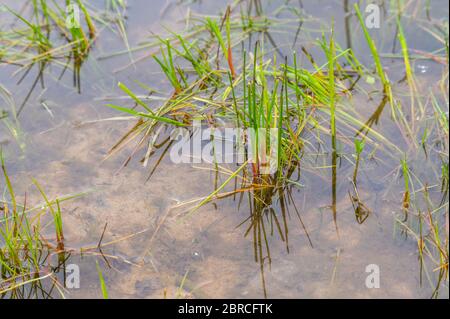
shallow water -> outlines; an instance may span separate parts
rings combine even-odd
[[[31,184],[31,177],[37,178],[51,198],[91,190],[89,194],[65,203],[63,219],[66,246],[76,249],[97,244],[107,223],[103,242],[118,241],[104,248],[105,254],[117,257],[110,261],[110,268],[102,261],[102,267],[110,295],[116,298],[157,298],[183,296],[198,298],[260,298],[264,296],[264,287],[269,298],[429,298],[432,291],[429,283],[419,284],[419,266],[416,242],[395,232],[395,212],[400,211],[403,177],[391,173],[396,164],[390,157],[381,159],[386,165],[368,160],[361,163],[358,194],[373,212],[363,224],[357,224],[348,194],[353,165],[341,157],[337,175],[337,233],[331,210],[330,154],[305,156],[302,165],[301,188],[293,188],[292,195],[311,240],[313,248],[293,211],[287,223],[289,231],[289,252],[277,232],[267,239],[272,261],[262,269],[255,260],[252,236],[244,236],[248,226],[237,227],[249,216],[249,204],[245,195],[241,203],[231,197],[206,205],[187,218],[180,218],[176,204],[210,194],[214,189],[214,172],[187,164],[173,164],[166,155],[150,180],[146,181],[152,166],[144,168],[139,161],[144,149],[127,166],[118,171],[133,149],[127,149],[105,160],[108,151],[135,123],[131,120],[101,121],[121,114],[105,106],[108,100],[119,101],[123,94],[117,87],[118,81],[132,85],[135,80],[164,90],[165,86],[156,63],[149,58],[139,60],[151,50],[134,52],[135,65],[131,65],[127,54],[105,59],[111,53],[126,49],[121,38],[105,28],[101,30],[93,50],[81,69],[81,95],[73,86],[70,71],[58,81],[59,69],[51,68],[46,76],[45,88],[37,86],[20,117],[20,139],[14,140],[4,126],[0,124],[0,140],[17,194],[25,194],[38,203],[38,194]],[[219,14],[226,9],[226,1],[152,1],[130,0],[127,15],[127,32],[131,47],[138,45],[152,33],[164,33],[164,26],[182,30],[186,13]],[[295,48],[299,53],[301,46],[307,47],[328,28],[332,15],[335,20],[337,42],[343,45],[347,42],[344,21],[345,13],[342,1],[303,1],[304,11],[309,18],[304,23]],[[95,261],[99,256],[74,254],[70,261],[81,266],[81,288],[67,290],[67,297],[101,298]],[[18,106],[27,94],[36,74],[34,69],[19,86],[12,66],[0,65],[0,83],[11,91]],[[416,50],[432,52],[443,46],[415,23],[405,25],[408,45]],[[414,65],[419,86],[426,88],[437,82],[447,67],[432,60],[415,60]],[[372,34],[379,42],[379,52],[391,53],[395,21],[387,11],[380,30]],[[361,62],[370,65],[372,59],[354,16],[351,20],[352,44]],[[402,149],[407,147],[386,111],[376,128]],[[362,118],[368,118],[379,104],[379,97],[372,100],[356,95],[352,102]],[[380,289],[368,289],[365,284],[368,264],[378,264],[381,274]],[[402,59],[386,59],[382,61],[393,81],[404,77]],[[435,160],[418,156],[413,167],[419,176],[432,176]],[[290,54],[294,33],[277,30],[273,35],[283,53]],[[432,1],[430,15],[436,19],[448,19],[448,5],[446,1]],[[285,1],[263,1],[266,12],[273,12]],[[440,297],[448,297],[448,281],[441,289]],[[18,1],[2,0],[14,8],[20,7]],[[421,8],[420,1],[413,1],[410,10]],[[351,136],[344,127],[337,127],[341,134]],[[302,67],[311,67],[304,58]],[[348,157],[352,150],[343,146]],[[418,12],[418,19],[424,19],[424,13]],[[178,287],[186,276],[181,292]],[[101,7],[103,1],[91,1]],[[43,107],[42,102],[51,110],[51,114]],[[151,160],[158,159],[161,149]]]

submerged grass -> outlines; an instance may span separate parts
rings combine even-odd
[[[122,37],[126,47],[129,49],[128,40],[126,36],[124,21],[124,13],[126,6],[124,1],[112,0],[105,1],[105,9],[99,9],[84,0],[69,0],[59,1],[33,0],[27,2],[18,12],[3,4],[6,13],[2,13],[5,19],[1,21],[0,40],[0,67],[13,66],[17,68],[14,72],[13,76],[20,75],[17,84],[21,84],[27,76],[33,75],[34,79],[27,93],[15,112],[15,116],[19,117],[38,85],[45,89],[45,75],[54,73],[55,68],[59,74],[55,76],[60,81],[68,70],[72,71],[73,84],[81,94],[81,69],[88,57],[98,35],[100,27],[109,29]]]
[[[90,14],[81,0],[77,0],[75,4],[79,7],[84,16],[84,24],[76,20],[74,9],[70,11],[54,2],[32,0],[22,11],[26,11],[28,5],[30,14],[18,13],[7,7],[8,11],[22,23],[10,31],[0,32],[0,39],[1,63],[20,66],[23,75],[20,81],[30,72],[34,65],[38,67],[37,76],[28,95],[16,113],[19,115],[38,82],[44,83],[44,71],[49,64],[60,59],[67,59],[67,63],[63,67],[61,77],[69,65],[70,61],[73,61],[73,76],[74,84],[80,91],[80,73],[81,65],[88,55],[96,33],[96,29]],[[58,30],[62,36],[57,37],[53,35],[53,30]],[[65,6],[73,5],[70,1],[66,1]]]

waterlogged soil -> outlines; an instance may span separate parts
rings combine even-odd
[[[361,163],[358,195],[373,212],[363,224],[357,224],[348,194],[353,166],[344,159],[338,169],[337,190],[337,233],[331,210],[330,155],[306,155],[299,188],[294,188],[293,197],[311,241],[311,246],[302,225],[294,214],[286,220],[289,231],[289,252],[277,232],[267,238],[272,261],[262,269],[255,259],[252,235],[244,236],[249,224],[238,227],[250,214],[247,196],[240,202],[238,197],[231,197],[208,204],[186,217],[178,204],[207,195],[214,190],[215,175],[209,165],[173,164],[168,156],[164,157],[152,177],[147,181],[152,165],[145,168],[139,161],[142,151],[125,167],[120,169],[132,150],[132,146],[106,159],[109,149],[136,123],[131,119],[103,120],[120,115],[105,106],[108,98],[122,97],[123,93],[116,87],[118,82],[131,83],[136,80],[165,88],[157,66],[150,57],[124,69],[131,62],[128,55],[104,59],[110,53],[126,49],[121,38],[106,29],[101,30],[93,50],[81,71],[81,95],[73,88],[70,74],[58,81],[56,74],[46,76],[46,88],[37,87],[20,118],[21,138],[15,139],[0,125],[0,140],[14,185],[20,198],[26,193],[32,203],[41,201],[31,181],[32,177],[39,181],[50,198],[87,191],[83,197],[63,203],[63,222],[66,247],[76,250],[98,244],[106,225],[102,243],[110,243],[102,251],[110,257],[108,264],[98,255],[74,253],[68,262],[80,266],[80,289],[67,289],[66,298],[102,298],[95,262],[100,262],[110,296],[116,298],[264,298],[263,277],[268,298],[429,298],[433,289],[427,281],[420,285],[419,266],[416,241],[401,235],[395,228],[395,218],[400,209],[403,180],[387,166],[368,160]],[[145,40],[150,33],[164,33],[164,27],[183,29],[186,12],[218,14],[226,8],[225,2],[207,1],[182,3],[154,1],[130,0],[127,16],[127,35],[132,47]],[[304,11],[312,18],[303,26],[304,30],[319,30],[315,35],[300,33],[297,46],[308,45],[321,32],[319,28],[335,17],[337,42],[345,43],[343,5],[338,1],[304,1]],[[1,65],[0,81],[13,95],[18,104],[23,100],[34,78],[33,72],[18,86],[14,67]],[[443,66],[430,59],[415,63],[419,86],[428,87],[440,79]],[[410,47],[429,52],[442,47],[411,23],[406,29]],[[388,113],[380,119],[379,127],[385,136],[401,147],[402,139],[397,136]],[[380,102],[356,95],[352,101],[363,115],[369,117]],[[366,267],[372,264],[378,265],[380,272],[380,285],[377,290],[366,287]],[[386,22],[378,34],[381,51],[391,52],[392,36],[383,38],[381,34],[393,34],[393,25]],[[356,33],[353,40],[363,63],[371,64],[371,57],[363,43],[362,33]],[[433,0],[430,13],[439,19],[448,16],[448,3]],[[399,59],[383,59],[394,79],[402,65]],[[293,37],[281,33],[278,38],[281,49],[289,53]],[[282,1],[263,2],[268,11],[280,5]],[[448,285],[441,289],[441,297],[448,297]],[[16,1],[2,1],[14,7],[21,7]],[[50,108],[51,114],[42,106],[42,101]],[[162,152],[158,152],[152,159],[153,164]],[[219,185],[227,178],[221,175]],[[137,52],[136,59],[146,52]]]

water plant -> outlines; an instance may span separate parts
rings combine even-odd
[[[46,298],[50,297],[53,289],[61,290],[55,275],[63,265],[67,257],[64,250],[63,239],[63,232],[59,201],[48,201],[46,197],[46,206],[34,217],[29,216],[29,211],[26,207],[27,203],[25,196],[24,205],[20,205],[6,169],[2,154],[1,158],[2,174],[6,187],[8,198],[1,201],[0,209],[3,214],[0,224],[0,271],[1,275],[0,288],[0,296],[11,298]],[[48,207],[54,212],[52,217],[56,228],[57,245],[42,237],[45,226],[43,215]],[[52,261],[52,255],[58,255],[58,262]],[[56,203],[58,210],[53,210]]]
[[[331,152],[331,186],[333,219],[337,229],[337,184],[339,165],[346,156],[341,149],[353,146],[355,160],[351,188],[347,191],[358,223],[362,223],[370,216],[371,210],[363,202],[357,186],[359,167],[365,149],[372,149],[369,156],[374,157],[376,152],[382,152],[389,162],[401,161],[400,170],[404,180],[403,198],[401,208],[404,215],[403,223],[416,207],[415,191],[411,189],[414,176],[408,166],[404,149],[397,143],[391,141],[376,129],[386,105],[390,105],[392,118],[401,135],[408,145],[418,145],[415,134],[422,128],[408,121],[409,117],[425,116],[423,99],[419,98],[412,67],[412,60],[400,19],[401,15],[397,17],[398,38],[401,47],[407,82],[411,97],[410,110],[403,108],[401,99],[394,95],[387,71],[383,68],[382,61],[383,57],[365,25],[357,3],[354,9],[374,62],[376,73],[382,84],[382,100],[369,119],[363,119],[359,113],[346,105],[348,100],[364,91],[358,84],[359,78],[368,76],[368,69],[359,62],[352,48],[343,49],[335,42],[333,28],[327,40],[325,35],[316,43],[326,57],[324,65],[319,65],[305,47],[301,49],[311,64],[312,70],[302,67],[295,52],[288,57],[279,54],[279,49],[275,48],[275,54],[266,52],[266,37],[264,32],[248,47],[235,45],[243,42],[243,36],[236,31],[244,25],[246,39],[251,39],[257,33],[256,22],[243,12],[236,14],[233,6],[228,7],[221,19],[214,17],[198,17],[191,29],[182,34],[174,33],[164,39],[158,36],[156,41],[137,49],[162,46],[153,56],[173,88],[173,93],[166,98],[161,106],[145,102],[129,89],[123,91],[151,118],[152,114],[164,115],[164,119],[153,118],[147,119],[140,113],[141,120],[112,150],[111,154],[133,139],[139,138],[133,154],[148,146],[143,162],[147,165],[158,139],[171,147],[162,131],[175,125],[189,127],[196,118],[202,120],[209,126],[217,126],[219,122],[232,123],[235,127],[250,128],[256,130],[278,129],[277,162],[277,173],[264,175],[258,162],[262,159],[257,155],[254,163],[248,160],[249,145],[245,144],[246,162],[231,170],[214,163],[215,172],[228,175],[223,182],[216,185],[214,191],[198,200],[193,206],[187,209],[188,216],[205,205],[219,199],[231,196],[243,196],[248,193],[252,209],[250,226],[245,233],[254,232],[256,249],[255,259],[270,261],[270,253],[267,246],[265,257],[261,250],[265,245],[265,223],[258,221],[266,214],[261,212],[271,208],[272,197],[277,197],[279,202],[286,195],[276,191],[295,184],[292,178],[293,171],[301,172],[301,165],[307,163],[304,154],[314,153],[314,142]],[[263,144],[266,152],[270,152],[270,142],[267,135],[255,135],[255,139]],[[448,189],[444,163],[442,167],[442,189]],[[432,133],[428,128],[422,135],[423,145]],[[436,116],[445,124],[446,116],[438,111]],[[239,50],[242,57],[240,65],[235,63]],[[353,142],[344,135],[350,132],[354,134]],[[320,135],[328,135],[330,143],[324,141]],[[234,179],[235,190],[228,190]],[[261,149],[252,149],[250,153],[258,153]],[[284,213],[273,212],[277,218]],[[283,63],[277,62],[278,56],[282,57]],[[283,233],[279,236],[287,239],[288,235]],[[188,39],[194,39],[189,46]],[[124,107],[114,107],[120,111]],[[343,130],[341,136],[338,127]]]
[[[81,87],[80,70],[102,29],[113,31],[123,42],[123,50],[96,53],[89,62],[122,56],[130,58],[112,72],[118,77],[118,96],[92,89],[96,101],[109,100],[107,106],[122,114],[110,120],[134,121],[108,152],[106,159],[126,149],[128,153],[118,171],[138,158],[150,184],[172,171],[167,168],[167,157],[179,145],[173,133],[184,132],[188,140],[198,135],[198,123],[209,132],[199,144],[207,144],[209,156],[198,158],[191,152],[184,154],[198,168],[210,171],[211,187],[203,180],[206,191],[196,198],[177,202],[157,224],[152,241],[174,207],[182,210],[174,219],[185,221],[213,208],[218,210],[225,199],[236,213],[232,218],[252,247],[264,297],[271,296],[266,276],[274,260],[273,242],[277,238],[288,254],[294,250],[294,242],[312,247],[316,237],[310,237],[309,221],[316,219],[315,208],[321,213],[320,224],[334,227],[336,238],[342,238],[350,228],[372,229],[374,223],[387,228],[385,210],[394,211],[394,235],[400,230],[402,235],[394,240],[410,241],[417,255],[420,270],[419,282],[429,286],[432,298],[440,297],[448,277],[448,22],[432,19],[428,1],[424,13],[419,2],[390,1],[379,6],[396,12],[388,15],[383,30],[395,29],[391,50],[385,46],[392,44],[390,35],[368,29],[359,5],[343,1],[344,28],[314,17],[302,3],[284,2],[272,10],[277,2],[264,3],[258,0],[234,1],[215,15],[199,13],[187,6],[186,15],[174,28],[164,26],[165,31],[150,35],[137,45],[130,45],[126,27],[126,2],[121,0],[106,0],[106,12],[99,10],[94,3],[78,0],[64,3],[79,5],[83,17],[80,28],[68,28],[66,22],[70,15],[56,2],[34,0],[27,4],[24,11],[5,10],[15,20],[10,27],[0,30],[0,64],[17,67],[22,77],[36,73],[32,88],[18,109],[9,90],[0,84],[0,120],[7,135],[0,143],[7,145],[12,138],[21,146],[22,133],[19,115],[35,87],[44,85],[44,74],[51,74],[51,64],[60,72],[58,79],[72,68],[75,86]],[[32,181],[44,202],[30,210],[14,195],[10,179],[5,177],[5,197],[0,208],[9,215],[1,219],[0,229],[11,243],[1,248],[2,272],[12,281],[0,282],[0,292],[22,298],[47,277],[51,287],[62,288],[56,279],[56,269],[63,266],[68,254],[91,254],[109,264],[110,257],[101,250],[117,241],[102,243],[106,225],[98,245],[81,249],[71,249],[64,235],[62,198],[51,200],[37,181]],[[408,46],[419,44],[407,38],[416,27],[426,33],[438,48],[428,53]],[[224,152],[221,142],[230,142],[219,133],[230,128],[236,129],[231,150],[235,162],[219,161]],[[179,287],[175,297],[188,297],[184,287],[190,286],[190,267],[175,270]],[[95,260],[100,290],[105,299],[109,297],[106,278]],[[18,268],[29,259],[27,249],[33,245],[30,255],[50,255],[45,261],[31,259],[27,267]],[[338,247],[331,283],[336,284],[338,259],[346,254]],[[149,85],[132,79],[133,72],[150,77]],[[41,277],[27,277],[20,283],[22,270],[37,273]],[[293,238],[292,224],[300,228],[300,238]],[[51,297],[38,288],[33,296]],[[345,31],[344,43],[340,43],[339,31]],[[433,65],[432,75],[426,74],[428,64]],[[348,219],[347,209],[353,209],[354,217]],[[342,245],[340,239],[328,245]],[[43,104],[46,111],[53,117],[51,110]],[[349,228],[344,222],[354,222]],[[169,10],[164,7],[161,17]]]
[[[22,203],[16,193],[6,167],[2,152],[0,152],[0,159],[2,175],[2,183],[5,187],[0,203],[0,298],[19,299],[41,299],[66,298],[67,291],[66,286],[66,275],[68,260],[75,255],[89,256],[106,260],[107,264],[109,259],[118,257],[110,255],[105,255],[102,250],[118,241],[102,243],[103,233],[97,246],[74,249],[66,245],[64,235],[62,203],[82,196],[87,193],[79,193],[50,199],[40,184],[34,179],[33,183],[42,197],[43,202],[33,206],[29,206],[29,199],[25,193]],[[101,291],[104,297],[108,296],[104,280],[98,267]],[[119,238],[119,242],[131,237]]]

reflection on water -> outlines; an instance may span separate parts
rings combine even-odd
[[[149,49],[129,53],[127,46],[120,35],[105,28],[100,30],[95,42],[85,59],[79,59],[69,52],[63,70],[72,62],[73,77],[61,76],[47,60],[39,63],[36,69],[31,63],[18,81],[12,81],[16,67],[1,64],[0,81],[4,103],[0,107],[0,142],[19,195],[27,193],[35,202],[38,195],[30,189],[28,176],[32,176],[42,183],[52,198],[94,188],[95,192],[65,204],[64,225],[64,250],[73,254],[57,256],[54,271],[65,284],[65,263],[78,264],[81,270],[81,289],[60,288],[73,297],[101,297],[95,261],[99,260],[111,296],[128,298],[199,297],[218,298],[237,297],[334,298],[429,297],[435,286],[435,278],[422,278],[422,267],[433,267],[417,261],[417,240],[400,236],[395,212],[399,210],[399,195],[405,192],[397,159],[377,153],[378,144],[366,146],[372,158],[361,161],[357,179],[352,177],[354,170],[352,155],[353,137],[364,138],[373,127],[379,129],[385,138],[400,148],[410,151],[385,108],[389,102],[387,97],[368,92],[354,95],[354,113],[361,119],[359,132],[354,132],[341,122],[337,123],[338,139],[333,138],[330,145],[319,136],[308,149],[316,152],[304,155],[298,166],[287,171],[282,183],[274,176],[245,177],[228,186],[229,195],[204,206],[191,216],[180,219],[179,205],[213,192],[225,180],[205,167],[172,164],[167,155],[172,142],[164,137],[154,145],[148,166],[144,168],[138,160],[146,156],[132,145],[110,157],[111,149],[136,123],[104,106],[109,100],[124,101],[123,92],[116,88],[117,82],[136,83],[147,93],[148,82],[162,92],[167,90],[156,65],[148,60]],[[312,43],[335,16],[336,42],[354,49],[363,63],[370,66],[372,60],[361,33],[356,31],[357,19],[351,14],[354,0],[316,4],[316,1],[287,2],[283,1],[251,1],[250,14],[259,15],[272,11],[278,18],[292,19],[292,32],[270,27],[262,32],[267,46],[282,58],[293,50],[304,53],[300,59],[303,67],[309,68],[325,62]],[[165,1],[151,2],[156,10],[147,11],[148,1],[129,1],[126,26],[130,48],[145,44],[150,33],[163,34],[166,26],[179,31],[185,27],[186,14],[222,14],[227,6],[210,1],[164,5]],[[419,51],[432,52],[442,49],[439,42],[423,35],[423,28],[411,23],[406,29],[410,46]],[[416,64],[418,82],[427,87],[439,81],[445,66],[433,60],[426,61],[433,65],[424,70],[422,62]],[[436,176],[437,158],[416,156],[411,175],[420,176]],[[55,281],[45,281],[51,285],[45,288],[37,282],[22,289],[18,296],[59,297]],[[391,52],[396,25],[387,21],[380,32],[373,32],[382,52]],[[367,289],[365,267],[369,264],[379,264],[382,274],[380,289]],[[439,19],[448,15],[448,7],[442,0],[421,13]],[[403,76],[396,73],[399,62],[398,56],[382,60],[394,81]],[[448,297],[448,283],[442,277],[439,297]],[[370,87],[358,79],[350,87],[368,91]],[[80,247],[93,247],[90,254],[80,253]],[[248,49],[256,40],[256,33],[248,41]],[[419,185],[415,191],[421,194],[426,185]],[[390,9],[385,6],[381,9],[388,18]],[[431,196],[443,196],[433,187]],[[446,212],[438,216],[448,216],[448,196]],[[157,92],[150,95],[157,101]],[[430,221],[423,217],[424,226]],[[419,15],[411,8],[404,9]],[[399,83],[398,91],[405,90]],[[413,1],[420,8],[420,1]]]
[[[248,237],[250,233],[252,238],[255,262],[259,263],[260,269],[262,286],[265,298],[267,293],[265,278],[265,266],[266,264],[271,268],[272,261],[270,252],[269,237],[277,236],[285,245],[286,252],[289,253],[289,229],[290,209],[293,209],[308,240],[310,246],[313,247],[310,237],[292,195],[292,190],[293,186],[278,182],[276,177],[266,175],[257,177],[253,182],[252,191],[247,194],[240,192],[240,202],[243,197],[248,197],[248,206],[250,210],[250,216],[245,219],[239,226],[246,227],[244,237]],[[290,171],[286,177],[290,180],[293,171]]]

